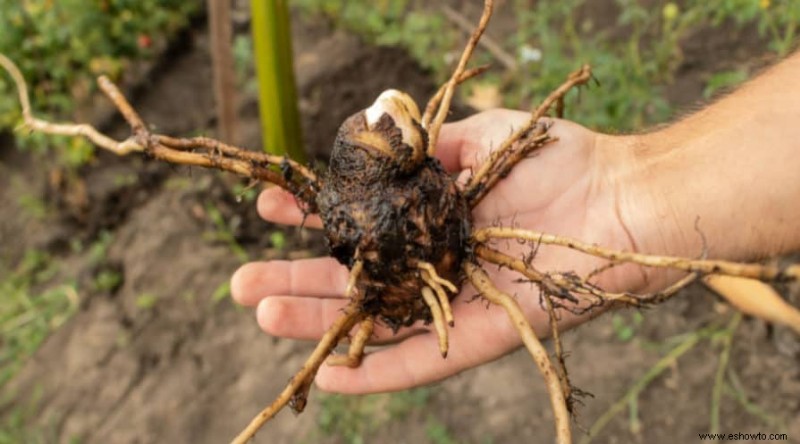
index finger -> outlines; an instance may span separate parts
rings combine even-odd
[[[311,228],[322,228],[322,223],[319,216],[315,214],[308,215],[304,214],[297,200],[291,193],[278,187],[271,187],[265,189],[259,194],[257,202],[257,210],[259,215],[266,220],[275,223],[291,225],[298,225],[302,224],[306,227]]]
[[[446,170],[451,173],[460,171],[466,168],[462,159],[464,158],[464,151],[471,148],[470,140],[472,140],[470,126],[466,123],[468,119],[456,122],[444,124],[441,129],[434,157],[438,158]]]
[[[498,145],[507,138],[518,128],[526,123],[530,119],[530,114],[526,112],[503,109],[494,109],[476,114],[460,121],[443,125],[439,136],[435,155],[442,163],[448,172],[457,172],[472,168],[478,165],[493,147]]]

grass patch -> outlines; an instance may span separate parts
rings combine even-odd
[[[138,309],[144,310],[148,310],[153,308],[157,303],[159,299],[158,296],[152,293],[147,292],[141,294],[137,296],[135,300],[135,304]]]
[[[75,111],[76,105],[89,102],[92,94],[96,91],[95,78],[102,73],[108,75],[113,79],[124,84],[133,80],[130,75],[131,68],[139,61],[154,59],[169,38],[173,37],[188,26],[190,18],[200,10],[198,2],[185,2],[177,0],[145,0],[133,2],[126,0],[85,1],[73,0],[49,1],[38,0],[32,1],[0,0],[0,51],[16,61],[29,84],[33,108],[46,116],[68,117]],[[17,135],[19,147],[42,151],[50,146],[61,164],[72,166],[82,165],[92,158],[94,148],[80,138],[49,138],[42,135],[19,131]],[[0,129],[12,129],[19,123],[20,113],[16,95],[6,75],[0,75]]]
[[[43,252],[30,250],[17,266],[11,269],[0,269],[0,276],[4,276],[0,281],[0,330],[0,386],[8,382],[22,366],[28,357],[33,354],[50,333],[65,322],[78,306],[78,296],[75,283],[57,283],[53,282],[58,269],[53,260]]]
[[[601,87],[580,94],[580,106],[575,106],[575,92],[568,108],[568,118],[597,130],[612,131],[635,130],[670,119],[675,111],[665,98],[666,87],[672,82],[683,58],[681,42],[703,29],[729,33],[755,29],[762,40],[763,52],[778,58],[789,54],[797,45],[800,28],[800,2],[787,0],[740,0],[657,2],[656,6],[644,0],[615,0],[609,8],[619,11],[611,24],[599,26],[592,15],[574,13],[589,4],[589,0],[538,1],[512,0],[502,4],[513,11],[513,20],[505,25],[505,30],[491,30],[504,52],[516,60],[517,72],[492,71],[472,83],[499,88],[504,106],[523,109],[535,104],[562,82],[566,75],[583,63],[591,64]],[[447,78],[455,59],[467,37],[445,18],[437,3],[402,0],[365,1],[299,0],[294,4],[307,13],[325,15],[342,27],[364,36],[373,44],[405,47],[422,66],[430,69],[439,83]],[[705,87],[705,96],[742,82],[751,74],[743,69],[728,69],[710,74]],[[472,65],[490,62],[495,66],[501,65],[484,51],[479,50]]]
[[[250,259],[247,251],[238,243],[232,229],[219,209],[209,202],[205,207],[206,213],[214,228],[203,233],[203,239],[209,242],[220,242],[225,244],[237,258],[242,263],[246,262]]]
[[[327,437],[335,437],[347,444],[360,444],[367,442],[366,438],[374,432],[392,422],[401,421],[414,411],[422,408],[430,402],[432,395],[431,389],[426,388],[419,388],[403,392],[357,396],[349,396],[324,394],[320,395],[320,402],[321,408],[317,418],[318,432]],[[450,441],[443,440],[448,436],[445,429],[440,425],[434,429],[430,431],[429,436],[435,437],[440,440],[434,442],[445,444]]]

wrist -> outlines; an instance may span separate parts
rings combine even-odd
[[[620,225],[628,235],[634,251],[645,254],[696,257],[703,253],[703,236],[697,231],[704,232],[704,222],[697,222],[697,217],[703,217],[699,211],[691,205],[692,201],[686,198],[686,175],[692,162],[689,150],[667,149],[664,131],[645,134],[620,136],[599,134],[596,147],[606,160],[609,180],[614,194],[615,210]]]
[[[690,257],[697,257],[704,253],[710,258],[744,261],[756,260],[796,249],[800,244],[796,229],[791,224],[797,212],[792,202],[796,195],[797,181],[790,165],[797,161],[768,155],[765,147],[747,138],[745,125],[717,125],[711,128],[704,126],[701,118],[692,117],[662,130],[634,137],[627,195],[632,231],[638,233],[640,250],[644,253]]]
[[[642,144],[641,162],[649,166],[646,180],[658,212],[674,219],[677,231],[669,241],[676,242],[677,252],[687,255],[695,254],[702,242],[697,230],[707,238],[708,257],[744,261],[756,260],[800,249],[800,234],[796,221],[800,219],[800,206],[796,205],[800,190],[797,173],[800,169],[800,128],[797,124],[797,117],[800,113],[800,88],[794,87],[800,68],[800,54],[796,54],[740,88],[734,93],[662,130],[641,136]]]
[[[629,182],[626,186],[627,193],[621,193],[625,197],[632,230],[638,234],[638,244],[642,253],[658,255],[697,257],[704,253],[711,256],[709,240],[707,234],[719,232],[716,208],[708,202],[721,202],[721,196],[712,196],[719,190],[701,185],[705,189],[704,198],[698,198],[698,191],[692,182],[696,176],[710,179],[700,168],[701,162],[696,153],[703,151],[697,148],[694,140],[683,138],[666,128],[654,132],[633,136],[634,141],[629,148],[633,159],[628,172]],[[714,250],[715,257],[723,257],[723,252]]]

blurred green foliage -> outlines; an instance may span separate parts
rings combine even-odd
[[[220,242],[226,244],[234,255],[243,263],[250,259],[248,253],[238,242],[232,228],[220,210],[210,201],[205,207],[206,213],[210,221],[213,225],[213,230],[208,230],[203,233],[203,239],[209,242]]]
[[[21,443],[32,444],[37,444],[57,442],[58,437],[56,420],[42,427],[34,428],[28,426],[31,420],[38,416],[38,409],[42,396],[42,386],[36,385],[28,399],[21,402],[14,399],[11,393],[6,393],[0,400],[1,407],[7,412],[0,420],[0,444],[17,444]],[[80,443],[73,438],[66,442],[70,444]]]
[[[449,24],[446,18],[423,7],[425,2],[413,0],[379,0],[375,1],[361,0],[350,1],[330,0],[294,0],[292,5],[307,13],[322,13],[348,29],[364,36],[374,44],[405,47],[421,65],[432,70],[439,81],[446,79],[449,74],[449,60],[445,55],[462,42],[461,33]]]
[[[589,4],[589,0],[512,0],[504,3],[505,7],[513,9],[513,27],[504,22],[505,30],[494,29],[491,34],[496,38],[507,37],[501,43],[504,49],[518,60],[519,70],[509,79],[502,74],[488,74],[480,81],[495,84],[503,90],[504,106],[523,108],[536,103],[563,81],[566,75],[583,63],[590,63],[602,88],[581,93],[580,105],[568,107],[568,117],[596,129],[619,131],[633,130],[668,119],[673,111],[665,96],[665,86],[672,81],[683,56],[681,43],[700,29],[720,29],[726,26],[726,31],[755,28],[764,42],[764,50],[782,58],[797,46],[797,27],[800,23],[800,2],[793,0],[721,0],[710,2],[700,0],[670,1],[616,0],[608,2],[609,10],[618,12],[612,23],[600,26],[591,15],[575,13]],[[439,81],[446,77],[467,36],[445,19],[434,3],[415,0],[384,0],[376,1],[296,0],[294,4],[307,13],[323,13],[341,26],[362,34],[374,44],[405,46],[413,57],[432,70]],[[745,80],[750,73],[740,70],[711,74],[704,92],[709,95]],[[492,60],[483,54],[472,65]]]
[[[621,342],[627,342],[633,339],[640,328],[644,320],[644,316],[639,312],[631,312],[629,313],[615,313],[612,317],[612,327],[615,333],[617,339]]]
[[[424,420],[425,442],[432,444],[453,444],[458,442],[451,429],[439,419],[431,406],[435,393],[433,388],[419,388],[401,392],[366,395],[319,394],[321,407],[317,417],[317,429],[310,432],[302,442],[320,442],[322,436],[336,439],[336,442],[351,444],[360,444],[373,441],[372,436],[379,436],[380,430],[410,423],[417,424],[419,420]]]
[[[78,299],[75,283],[52,283],[58,270],[54,261],[46,254],[37,250],[30,250],[15,268],[9,269],[0,266],[0,295],[2,299],[0,306],[0,386],[4,385],[26,361],[48,335],[68,318],[77,307]]]
[[[95,90],[95,78],[102,73],[124,83],[126,70],[131,66],[132,61],[153,56],[155,42],[163,41],[187,25],[191,14],[200,9],[201,3],[197,1],[165,0],[0,0],[0,50],[18,64],[28,83],[34,110],[38,115],[59,118],[69,118],[78,103],[87,99]],[[0,130],[14,128],[20,121],[19,105],[16,93],[9,79],[4,75],[0,75]],[[67,164],[80,164],[91,156],[91,150],[80,139],[53,141],[49,144],[65,147],[59,154]],[[48,145],[44,136],[25,136],[21,142],[23,146],[40,148]]]
[[[333,395],[327,394],[320,395],[321,407],[317,420],[319,430],[325,436],[336,437],[343,442],[349,444],[361,444],[365,442],[365,437],[391,422],[396,421],[401,421],[414,411],[421,409],[431,401],[431,390],[426,388],[420,388],[402,392],[356,396]]]
[[[768,41],[764,51],[773,50],[780,56],[787,54],[793,41],[777,40],[765,34],[770,26],[791,31],[800,17],[800,2],[785,0],[770,4],[757,0],[722,0],[715,2],[692,0],[681,2],[656,2],[655,14],[653,4],[638,0],[614,0],[619,11],[614,28],[596,29],[590,18],[576,24],[573,11],[585,4],[587,0],[567,0],[559,2],[539,2],[534,9],[525,8],[526,1],[517,0],[519,27],[515,45],[534,44],[544,54],[538,63],[525,65],[527,72],[519,77],[529,80],[518,83],[518,97],[534,97],[538,99],[558,85],[569,71],[574,70],[577,61],[591,64],[602,89],[582,95],[580,105],[571,116],[585,125],[606,130],[631,130],[667,120],[673,111],[665,98],[664,87],[672,81],[683,56],[681,42],[699,30],[727,25],[739,29],[755,25]],[[745,80],[746,76],[726,77],[724,88]],[[721,78],[712,76],[717,83]]]
[[[122,274],[107,267],[107,254],[113,240],[110,233],[102,231],[96,240],[86,247],[78,241],[72,246],[75,253],[84,253],[88,267],[97,269],[97,273],[86,286],[80,287],[74,278],[66,278],[58,259],[41,250],[31,249],[14,265],[0,261],[0,388],[10,381],[49,335],[69,319],[78,308],[80,291],[109,292],[117,288],[122,282]],[[28,433],[23,426],[29,412],[24,406],[13,406],[0,423],[0,444],[7,442],[49,442],[53,440],[40,440],[18,439],[19,433]],[[5,408],[6,398],[0,398],[0,409]],[[3,395],[15,399],[10,392]]]

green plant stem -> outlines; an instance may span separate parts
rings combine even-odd
[[[252,28],[256,67],[258,81],[260,117],[265,151],[278,155],[286,155],[300,162],[304,162],[306,157],[303,149],[297,105],[297,96],[294,78],[290,26],[287,0],[252,0],[251,4],[252,12]]]
[[[754,416],[765,423],[767,426],[777,428],[780,432],[785,433],[787,429],[785,422],[781,419],[766,411],[758,405],[750,401],[745,393],[740,380],[733,369],[729,368],[727,373],[729,382],[724,385],[725,394],[734,398],[742,407],[746,412]]]
[[[238,242],[228,226],[222,214],[217,207],[209,203],[206,206],[206,211],[216,228],[213,239],[225,242],[239,261],[243,263],[250,260],[248,253]]]
[[[689,336],[662,358],[642,377],[627,391],[623,397],[618,400],[599,418],[594,422],[580,442],[580,444],[589,444],[615,416],[624,410],[630,404],[632,399],[638,397],[641,392],[653,381],[672,365],[675,361],[698,344],[700,340],[708,336],[714,329],[713,326],[693,333]]]
[[[723,347],[720,356],[711,397],[710,426],[709,432],[713,434],[719,433],[720,427],[720,401],[724,385],[724,377],[730,358],[730,354],[735,333],[742,319],[742,312],[737,312],[732,317],[723,335]]]

